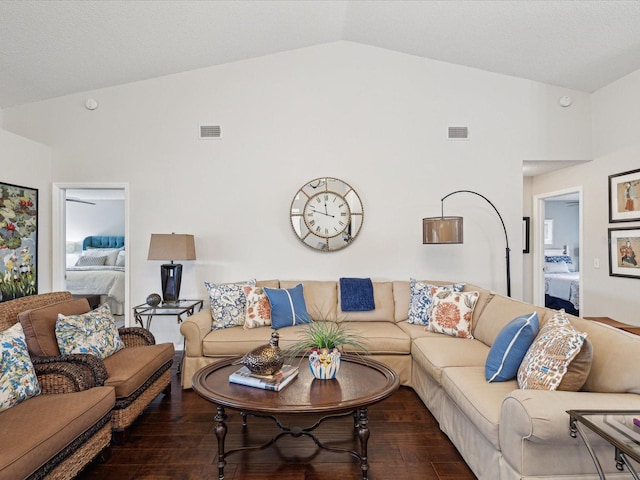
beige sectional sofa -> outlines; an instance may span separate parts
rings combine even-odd
[[[480,295],[473,312],[472,323],[473,339],[459,338],[426,331],[424,326],[407,323],[410,299],[410,283],[406,281],[373,282],[376,310],[345,313],[340,308],[339,282],[329,281],[286,281],[270,280],[257,284],[275,288],[290,288],[302,282],[308,311],[313,320],[332,318],[349,324],[350,329],[365,336],[370,354],[398,372],[402,384],[415,390],[479,479],[597,479],[595,467],[582,441],[569,435],[568,409],[613,409],[640,410],[640,337],[594,322],[575,317],[569,317],[575,329],[587,333],[593,349],[591,370],[581,391],[520,390],[516,380],[488,383],[485,378],[485,361],[495,338],[505,325],[518,315],[537,312],[541,327],[556,311],[520,302],[472,285],[466,285],[463,291],[478,291]],[[221,358],[242,354],[268,341],[271,331],[269,326],[244,330],[241,326],[211,331],[212,321],[210,311],[202,311],[184,321],[180,327],[186,341],[182,379],[184,388],[190,388],[192,375],[200,368]],[[594,435],[589,438],[608,478],[629,478],[629,473],[616,470],[613,447]],[[282,347],[296,339],[302,325],[279,329]]]

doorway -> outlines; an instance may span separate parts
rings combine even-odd
[[[558,309],[563,307],[568,313],[579,314],[582,297],[582,284],[580,280],[583,264],[581,249],[583,238],[583,197],[582,187],[574,187],[566,189],[534,196],[533,212],[533,254],[533,298],[536,305]]]
[[[101,255],[108,250],[91,251],[84,240],[89,237],[116,237],[124,241],[124,245],[129,245],[129,215],[128,184],[118,183],[75,183],[61,184],[53,184],[52,218],[52,286],[54,290],[68,290],[75,294],[88,297],[90,302],[106,301],[122,324],[129,327],[130,321],[128,313],[130,309],[129,249],[117,247],[109,250],[105,256]],[[84,263],[95,263],[79,257],[92,256],[106,259],[96,268],[85,266]]]

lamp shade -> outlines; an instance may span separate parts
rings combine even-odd
[[[456,244],[463,243],[463,217],[430,217],[428,218],[423,218],[423,244]]]
[[[196,260],[194,235],[185,234],[173,234],[152,234],[149,247],[148,260],[168,260],[172,261],[177,260]]]

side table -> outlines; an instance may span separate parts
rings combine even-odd
[[[614,453],[617,469],[622,471],[625,465],[634,480],[639,480],[639,476],[628,459],[640,462],[640,427],[634,424],[634,418],[640,417],[640,411],[602,410],[569,410],[570,424],[570,436],[576,438],[578,434],[583,441],[596,467],[600,480],[605,480],[605,474],[598,459],[581,426],[586,427],[604,439],[614,447]]]
[[[175,316],[179,325],[185,318],[194,314],[197,306],[198,311],[202,310],[203,300],[199,300],[179,300],[175,302],[158,304],[160,305],[153,307],[145,303],[133,307],[133,311],[135,320],[142,327],[150,331],[151,322],[154,316]],[[143,317],[146,317],[146,327],[144,324]]]

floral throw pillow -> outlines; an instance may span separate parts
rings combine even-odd
[[[5,331],[0,332],[0,411],[6,410],[29,398],[40,394],[41,392],[33,366],[28,353],[24,332],[21,324],[17,323]]]
[[[434,332],[449,335],[456,337],[472,339],[471,328],[473,311],[479,297],[479,292],[475,291],[465,292],[457,292],[450,289],[436,288],[431,289],[433,302],[430,321],[427,330]]]
[[[449,285],[437,286],[410,278],[410,304],[407,322],[411,324],[428,325],[431,311],[432,297],[431,288],[440,288],[451,289],[455,291],[463,291],[465,283],[458,283]]]
[[[568,370],[569,365],[579,354],[588,334],[577,331],[571,324],[565,312],[561,310],[545,323],[531,346],[528,350],[518,370],[517,377],[519,388],[524,389],[557,390]]]
[[[246,297],[243,288],[246,285],[255,286],[257,280],[253,279],[245,282],[218,284],[204,282],[209,293],[210,305],[212,320],[212,330],[244,325],[245,321]]]
[[[243,328],[247,329],[270,325],[271,325],[271,308],[269,300],[263,288],[263,287],[249,285],[245,285],[243,288],[246,299],[245,319]]]
[[[56,322],[55,333],[58,346],[62,355],[81,353],[92,354],[103,359],[126,347],[119,336],[117,327],[111,313],[109,306],[105,303],[94,310],[84,314],[66,316],[60,313]]]

